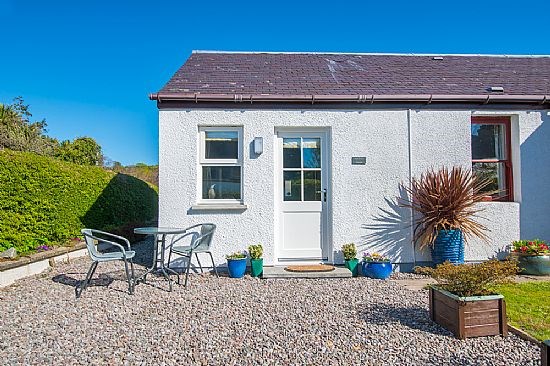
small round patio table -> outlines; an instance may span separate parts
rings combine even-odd
[[[179,280],[179,274],[165,264],[166,238],[167,235],[173,235],[184,234],[187,230],[179,228],[157,227],[143,227],[139,228],[134,228],[134,234],[150,235],[154,235],[155,238],[154,243],[154,253],[153,262],[150,268],[147,269],[145,273],[138,278],[135,282],[146,282],[146,277],[149,273],[158,272],[162,273],[162,274],[169,283],[169,291],[172,291],[172,281],[168,273],[169,272],[177,275]],[[160,256],[158,255],[160,250]]]

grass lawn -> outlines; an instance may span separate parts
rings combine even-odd
[[[540,340],[545,340],[550,339],[550,281],[542,281],[538,282],[529,282],[500,285],[495,288],[497,292],[505,296],[507,315],[509,321],[512,325],[521,329]]]

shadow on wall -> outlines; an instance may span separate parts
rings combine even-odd
[[[545,240],[550,240],[550,226],[548,222],[550,215],[550,193],[548,189],[548,182],[550,178],[550,112],[542,112],[542,124],[525,140],[521,146],[521,179],[522,201],[520,212],[520,230],[522,239],[528,239],[539,238]]]
[[[132,230],[136,227],[145,226],[156,226],[158,218],[158,193],[149,185],[145,182],[132,176],[118,173],[111,180],[84,216],[80,218],[83,226],[110,232],[126,237],[133,242],[143,237],[136,237]]]
[[[397,198],[390,199],[385,197],[386,207],[379,207],[377,212],[372,218],[371,223],[362,225],[362,228],[367,232],[361,236],[361,241],[358,246],[358,250],[362,253],[364,251],[371,252],[379,252],[389,257],[392,262],[413,262],[414,258],[411,235],[410,224],[410,210],[399,206]],[[406,197],[406,191],[400,186],[400,197]]]

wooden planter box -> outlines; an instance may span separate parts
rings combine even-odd
[[[541,365],[544,366],[550,366],[550,340],[547,340],[542,343],[541,358]]]
[[[502,295],[466,297],[459,297],[446,291],[430,287],[429,296],[429,304],[430,318],[437,323],[453,333],[457,338],[462,339],[471,337],[501,335],[507,335],[508,330],[507,326],[505,302]]]

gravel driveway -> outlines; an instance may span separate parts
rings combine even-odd
[[[77,280],[83,279],[89,264],[89,259],[80,259],[41,275],[21,280],[11,287],[0,290],[0,364],[16,364],[175,365],[179,364],[216,365],[352,365],[539,365],[539,348],[514,336],[477,338],[460,341],[429,320],[427,311],[428,295],[426,290],[416,291],[405,289],[396,281],[380,281],[363,278],[322,280],[272,280],[216,278],[208,274],[191,276],[188,290],[176,285],[172,294],[164,290],[167,286],[162,280],[151,277],[151,285],[139,284],[133,296],[127,294],[122,263],[100,264],[94,281],[79,300],[75,299],[74,286]]]

